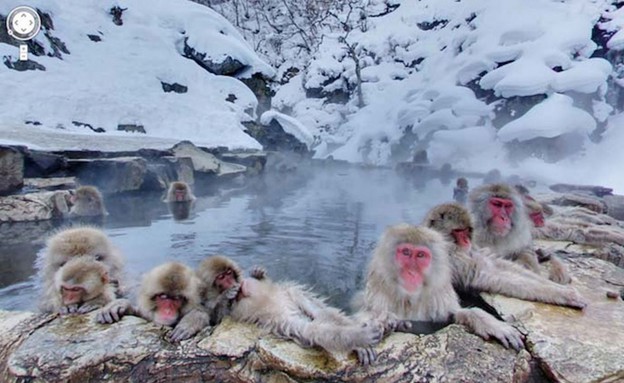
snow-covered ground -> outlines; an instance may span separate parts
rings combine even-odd
[[[592,40],[592,29],[597,24],[614,33],[607,45],[611,50],[624,49],[624,15],[616,0],[504,0],[418,0],[364,0],[369,17],[350,19],[348,7],[317,23],[309,33],[282,35],[259,13],[230,13],[242,1],[222,2],[217,7],[224,15],[186,0],[31,0],[26,3],[52,15],[55,24],[51,34],[61,39],[71,53],[56,57],[31,57],[46,67],[46,71],[17,72],[0,65],[0,83],[7,92],[0,102],[0,143],[25,143],[42,147],[103,147],[163,146],[187,138],[199,145],[257,149],[261,145],[244,133],[241,122],[256,119],[257,98],[238,78],[213,75],[182,55],[184,42],[216,61],[230,56],[249,66],[243,76],[259,73],[279,79],[292,67],[299,69],[287,83],[276,85],[271,109],[260,121],[278,120],[291,133],[316,151],[316,156],[385,165],[409,158],[409,152],[426,149],[434,166],[450,162],[455,168],[485,171],[495,168],[505,172],[553,181],[605,184],[624,194],[624,177],[619,177],[614,166],[624,162],[624,119],[619,113],[623,105],[608,105],[608,86],[619,87],[621,69],[593,55],[598,45]],[[506,145],[512,142],[554,137],[565,132],[579,136],[581,150],[554,165],[534,157],[510,163]],[[526,113],[497,120],[509,99],[536,95]],[[358,106],[356,65],[346,46],[352,47],[361,67],[363,107]],[[116,132],[118,124],[142,124],[148,135]],[[125,8],[122,27],[114,24],[108,10],[115,5]],[[188,93],[163,93],[161,82],[188,86]],[[86,128],[73,127],[72,120],[104,128],[108,132],[97,135]],[[17,47],[0,43],[0,56],[17,57]],[[588,135],[602,125],[607,127],[601,142],[592,142]],[[395,147],[406,144],[406,132],[411,130],[410,149],[397,157]],[[318,38],[311,51],[303,52],[301,37]],[[6,0],[0,4],[1,15],[22,1]],[[342,92],[350,95],[347,104],[333,102]],[[51,53],[49,41],[41,34],[36,39]],[[289,4],[293,1],[265,0],[256,4]],[[41,122],[43,126],[24,125],[27,120]],[[91,41],[86,34],[100,36],[101,42]],[[347,35],[341,21],[353,28]],[[247,36],[259,54],[242,37]],[[281,12],[280,24],[289,17]],[[238,31],[227,19],[242,27]],[[610,75],[617,78],[608,85]]]
[[[236,148],[261,148],[256,141],[244,133],[241,122],[255,118],[256,96],[237,78],[210,74],[193,61],[182,56],[184,40],[192,47],[218,62],[229,56],[252,68],[249,74],[262,73],[270,77],[274,71],[258,57],[229,22],[209,8],[184,0],[136,0],[126,1],[78,0],[30,0],[27,4],[51,15],[54,25],[51,34],[64,42],[70,54],[62,54],[62,58],[30,55],[31,59],[46,67],[45,71],[14,71],[0,64],[0,82],[4,91],[0,103],[0,141],[8,143],[8,132],[23,129],[25,141],[42,130],[24,124],[25,121],[39,121],[43,129],[51,130],[49,137],[65,133],[90,132],[88,128],[75,128],[71,121],[78,121],[105,129],[106,133],[98,135],[101,142],[107,134],[114,134],[117,140],[124,133],[116,131],[119,124],[142,125],[150,137],[171,141],[190,139],[200,145]],[[123,26],[114,25],[109,11],[114,4],[126,9],[123,13]],[[164,93],[161,83],[176,83],[189,87],[186,93]],[[0,43],[0,56],[10,56],[13,62],[18,55],[17,47]],[[0,3],[0,13],[6,15],[14,7],[26,3],[18,0],[5,0]],[[35,39],[50,53],[52,49],[42,30]],[[102,38],[99,42],[90,41],[89,34]],[[136,141],[137,134],[128,133],[129,141]],[[235,95],[234,103],[225,101],[229,95]],[[76,142],[71,137],[61,142]]]

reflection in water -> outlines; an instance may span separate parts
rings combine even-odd
[[[265,266],[271,278],[295,280],[312,286],[315,291],[330,298],[330,303],[346,308],[355,289],[361,287],[368,258],[376,240],[386,226],[400,222],[418,223],[432,205],[452,199],[452,185],[441,185],[439,180],[428,181],[424,188],[416,189],[413,183],[399,179],[393,171],[376,169],[314,169],[308,174],[274,174],[251,180],[246,187],[235,190],[225,190],[202,196],[202,190],[195,190],[198,197],[188,219],[177,221],[159,193],[120,197],[106,201],[109,214],[103,228],[125,255],[129,284],[137,284],[142,273],[159,264],[173,260],[181,261],[194,268],[206,255],[219,253],[232,257],[245,269],[257,264]],[[36,284],[34,276],[33,262],[42,249],[45,236],[60,224],[54,223],[0,226],[0,256],[3,266],[0,276],[0,309],[34,309],[36,305]]]

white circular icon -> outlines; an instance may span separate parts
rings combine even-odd
[[[6,21],[8,34],[14,38],[23,41],[32,39],[39,31],[41,27],[41,20],[37,12],[33,8],[26,6],[20,6],[13,9],[9,14]]]

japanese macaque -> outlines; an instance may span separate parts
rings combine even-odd
[[[234,320],[256,324],[261,328],[278,336],[294,341],[303,347],[318,346],[329,351],[348,351],[367,348],[379,342],[382,335],[382,328],[369,323],[364,323],[345,314],[339,309],[331,307],[321,298],[302,285],[291,282],[274,282],[268,279],[263,272],[254,272],[251,278],[243,278],[240,283],[240,291],[231,304],[230,315]],[[214,277],[218,290],[227,292],[236,285],[236,280],[228,270],[235,271],[226,262],[224,271]],[[216,261],[209,261],[214,265],[219,265],[223,259]]]
[[[55,286],[55,275],[57,271],[72,259],[84,257],[92,258],[108,267],[108,278],[119,296],[124,293],[122,279],[123,260],[104,232],[94,227],[81,226],[62,230],[49,238],[47,242],[43,257],[40,261],[41,268],[40,273],[43,291],[41,302],[42,308],[48,307],[48,302],[53,301],[57,290]]]
[[[199,266],[196,273],[200,281],[200,295],[202,303],[211,313],[211,325],[215,325],[221,322],[224,316],[230,313],[232,303],[239,293],[243,275],[241,268],[232,260],[223,256],[217,255],[206,258]],[[266,272],[261,268],[256,268],[251,272],[251,277],[261,280],[266,277]]]
[[[138,316],[160,325],[174,327],[188,313],[195,312],[195,319],[201,322],[194,327],[200,329],[208,325],[208,317],[204,312],[194,310],[199,308],[200,301],[199,296],[199,286],[197,278],[191,268],[180,263],[170,262],[152,269],[144,275],[138,293],[137,305],[133,306],[128,299],[117,299],[102,309],[97,316],[97,321],[101,323],[113,323],[119,321],[124,315],[131,315]],[[185,331],[178,331],[174,329],[168,336],[171,341],[178,341],[195,335],[195,333],[190,334]]]
[[[186,182],[180,181],[175,181],[170,184],[165,200],[165,202],[193,202],[196,198],[193,194],[190,187]]]
[[[63,315],[76,313],[79,314],[87,313],[103,306],[115,299],[115,290],[113,286],[109,284],[108,267],[101,262],[96,261],[92,256],[85,256],[71,259],[56,272],[54,280],[54,293],[51,300],[45,303],[42,311],[49,312],[58,312]]]
[[[175,331],[188,333],[199,332],[205,325],[205,320],[199,321],[195,317],[209,315],[209,325],[214,326],[220,323],[226,315],[230,314],[232,305],[239,294],[243,277],[242,269],[233,260],[221,255],[216,255],[207,258],[200,264],[196,272],[199,282],[199,291],[201,306],[198,310],[202,312],[192,312],[185,316],[176,327]],[[260,267],[255,267],[250,274],[253,279],[263,280],[266,276],[266,271]],[[204,326],[199,329],[197,326]]]
[[[502,259],[495,259],[488,254],[488,249],[476,249],[472,247],[472,235],[473,229],[471,217],[467,209],[459,204],[449,203],[436,206],[428,212],[422,224],[441,233],[451,243],[450,260],[453,276],[453,284],[455,288],[461,290],[472,289],[485,292],[496,293],[517,298],[579,308],[584,308],[587,304],[585,300],[574,288],[557,284],[510,261]]]
[[[469,208],[474,220],[474,241],[476,246],[490,248],[495,256],[505,259],[510,259],[519,263],[536,273],[540,272],[538,257],[532,249],[532,236],[531,229],[532,225],[525,207],[522,196],[513,188],[505,184],[487,184],[474,189],[469,195]],[[564,264],[557,258],[552,255],[549,279],[562,284],[569,283],[571,279]]]
[[[495,318],[479,308],[461,308],[455,291],[452,285],[452,275],[449,254],[451,244],[439,233],[429,228],[400,224],[386,229],[376,247],[369,265],[365,289],[354,302],[361,314],[388,323],[411,321],[428,321],[441,322],[450,321],[464,325],[485,340],[495,338],[505,346],[520,349],[523,345],[522,335],[512,326]]]
[[[94,186],[82,186],[77,188],[74,194],[70,198],[70,204],[72,205],[69,212],[69,217],[83,217],[104,216],[108,215],[104,205],[103,198],[99,190]]]
[[[453,191],[453,199],[459,203],[464,204],[466,203],[467,197],[469,192],[469,188],[467,179],[463,177],[459,177],[456,182],[456,186]]]
[[[534,238],[564,241],[570,241],[578,244],[600,246],[612,243],[624,246],[624,231],[616,220],[608,216],[594,212],[586,208],[576,207],[570,208],[564,212],[558,213],[553,215],[546,220],[544,218],[544,212],[541,204],[530,201],[524,201],[533,225],[532,234]]]

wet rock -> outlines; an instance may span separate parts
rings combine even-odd
[[[554,196],[546,201],[544,201],[550,204],[562,206],[577,206],[586,208],[593,211],[597,213],[606,213],[607,209],[603,199],[586,194],[573,194],[569,193],[567,194],[562,194]]]
[[[46,220],[64,217],[69,211],[67,203],[70,196],[69,191],[63,190],[59,191],[49,191],[19,195],[15,195],[0,197],[0,222],[12,222],[31,221]]]
[[[549,187],[552,191],[563,193],[577,192],[581,192],[591,194],[597,197],[603,197],[612,194],[613,190],[612,188],[602,187],[603,186],[585,185],[563,184],[554,184]]]
[[[606,213],[610,216],[619,220],[624,220],[624,196],[620,195],[608,195],[603,198],[603,200],[606,205]]]
[[[184,181],[190,185],[194,184],[194,177],[193,164],[191,158],[181,157],[177,157],[167,156],[147,163],[147,173],[142,188],[144,190],[163,190],[167,189],[169,184],[174,181]]]
[[[78,159],[70,160],[68,164],[69,167],[79,179],[81,184],[95,185],[104,193],[114,193],[140,190],[143,184],[147,171],[147,162],[144,158],[138,157],[118,157],[119,158],[85,159]]]
[[[624,284],[624,270],[604,261],[591,258],[571,256],[564,260],[574,277],[573,284],[590,303],[583,311],[575,310],[552,305],[531,302],[500,296],[488,296],[488,301],[508,316],[519,318],[522,327],[526,330],[528,350],[534,358],[538,359],[547,375],[557,382],[596,382],[617,381],[624,378],[624,359],[620,356],[624,355],[624,305],[605,296],[605,291]],[[544,241],[542,243],[549,244],[555,249],[561,243]]]
[[[172,149],[175,157],[182,158],[190,158],[192,162],[194,171],[203,174],[227,177],[245,173],[246,167],[242,165],[221,161],[214,155],[197,147],[189,141],[182,141],[174,146]]]
[[[309,153],[307,145],[299,140],[293,135],[286,132],[277,120],[274,117],[268,125],[262,125],[255,122],[242,122],[246,129],[246,133],[259,142],[263,146],[263,150],[270,151],[292,151],[298,153],[306,154]]]
[[[24,159],[22,154],[18,149],[7,146],[0,146],[0,195],[10,193],[17,190],[22,187],[23,182],[24,164]]]
[[[64,156],[47,152],[34,150],[26,150],[24,154],[24,177],[45,177],[57,172],[64,171],[67,167],[67,160]]]
[[[163,82],[161,81],[162,88],[165,93],[173,92],[178,93],[185,93],[188,91],[188,87],[184,85],[182,85],[178,83],[171,83],[173,84]]]
[[[236,152],[232,152],[230,153],[225,153],[218,156],[222,159],[227,162],[233,163],[245,166],[248,174],[255,175],[262,173],[264,169],[267,162],[267,152],[255,152],[251,153],[243,152],[238,153]]]
[[[358,366],[353,355],[327,353],[317,349],[303,349],[292,342],[261,334],[256,326],[235,323],[227,319],[214,329],[212,336],[206,329],[193,339],[177,344],[168,343],[163,336],[167,330],[138,318],[128,317],[113,325],[101,325],[94,323],[93,314],[58,318],[33,332],[17,347],[9,347],[0,342],[7,357],[0,361],[0,371],[5,370],[5,382],[27,381],[35,379],[39,381],[175,381],[198,381],[258,382],[275,381],[337,381],[354,382],[369,381],[402,382],[408,377],[410,381],[470,381],[511,382],[519,358],[515,352],[506,349],[494,342],[486,342],[455,325],[429,336],[395,334],[386,339],[378,348],[380,355],[378,362],[369,367]],[[21,322],[7,324],[4,320],[0,325],[0,335],[10,326],[14,334],[21,335]],[[0,313],[8,318],[13,314]]]
[[[75,177],[60,177],[56,178],[24,178],[24,187],[41,190],[67,190],[74,189],[78,186]]]

